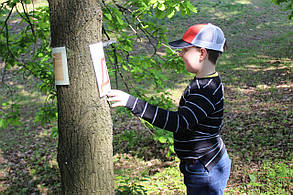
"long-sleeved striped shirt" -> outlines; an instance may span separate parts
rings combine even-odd
[[[220,136],[220,132],[223,126],[224,110],[224,88],[218,73],[202,78],[194,78],[186,88],[180,100],[178,110],[175,112],[162,109],[138,98],[131,96],[128,101],[126,107],[130,109],[132,113],[146,120],[152,124],[160,128],[173,132],[174,138],[174,148],[176,153],[180,159],[198,159],[203,163],[207,170],[210,170],[220,159],[225,150],[225,146]]]

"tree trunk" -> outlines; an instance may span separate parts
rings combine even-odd
[[[100,195],[114,194],[114,180],[112,156],[113,156],[112,141],[112,122],[110,114],[110,110],[105,98],[100,99],[95,77],[89,49],[89,44],[95,43],[101,40],[102,18],[102,12],[98,1],[94,0],[49,0],[51,31],[51,43],[53,48],[64,46],[66,47],[70,86],[57,86],[58,112],[58,130],[59,134],[58,151],[58,162],[61,174],[62,193],[67,194],[102,194]]]

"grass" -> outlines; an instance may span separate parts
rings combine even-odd
[[[170,40],[180,38],[190,24],[210,22],[222,27],[228,40],[229,50],[221,59],[217,67],[225,86],[225,123],[222,134],[232,162],[232,171],[225,194],[292,194],[293,190],[292,171],[293,159],[292,161],[293,97],[293,21],[287,20],[287,14],[281,8],[263,0],[224,0],[219,3],[215,0],[210,1],[194,1],[200,12],[189,16],[174,15],[174,19],[162,21],[163,24],[168,26]],[[22,126],[11,126],[0,131],[0,192],[6,194],[27,194],[56,193],[60,187],[58,168],[56,160],[56,138],[50,137],[50,132],[55,123],[43,127],[33,122],[34,114],[38,108],[42,106],[43,98],[33,86],[29,78],[25,79],[14,69],[9,72],[14,88],[1,87],[0,101],[9,99],[11,90],[15,95],[15,99],[20,105]],[[138,119],[127,116],[122,112],[113,112],[114,132],[114,161],[116,190],[126,194],[184,194],[185,188],[183,182],[183,178],[178,169],[179,160],[175,156],[167,157],[168,147],[152,140],[152,136],[146,128]],[[181,94],[188,82],[194,75],[183,74],[178,77],[169,76],[174,84],[169,90],[174,102],[178,102]]]

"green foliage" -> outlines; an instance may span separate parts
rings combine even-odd
[[[3,11],[0,12],[1,23],[2,31],[5,31],[5,33],[1,33],[1,43],[3,47],[1,47],[2,50],[0,58],[4,60],[6,70],[16,66],[21,67],[23,71],[34,76],[42,81],[40,85],[40,89],[44,92],[52,94],[54,90],[53,70],[51,60],[51,55],[50,42],[49,35],[50,37],[49,22],[49,11],[48,7],[42,7],[28,13],[27,12],[28,17],[24,16],[26,14],[20,12],[12,17],[11,20],[17,20],[21,15],[21,19],[18,24],[22,30],[19,32],[13,31],[9,31],[11,27],[8,23],[9,19],[7,12]],[[5,23],[4,20],[5,17],[8,20]]]
[[[103,33],[106,38],[116,39],[117,43],[106,50],[108,64],[110,65],[109,70],[111,76],[115,78],[117,88],[122,88],[117,83],[124,82],[125,86],[131,93],[149,101],[149,97],[145,96],[150,88],[145,88],[146,84],[153,87],[160,96],[150,98],[156,102],[163,102],[170,106],[170,101],[164,102],[167,98],[167,94],[164,89],[167,78],[162,72],[172,69],[178,72],[182,69],[182,65],[169,49],[166,50],[164,55],[158,55],[157,51],[163,51],[163,45],[167,45],[167,39],[166,34],[167,28],[159,24],[158,19],[172,18],[176,12],[180,11],[184,16],[198,10],[187,0],[133,0],[120,2],[112,1],[102,1],[102,6],[104,18],[103,25]],[[26,7],[32,1],[14,0],[1,3],[0,20],[1,33],[0,36],[0,58],[5,62],[5,69],[10,69],[16,66],[20,67],[23,72],[28,75],[33,75],[36,79],[40,80],[39,87],[40,91],[47,95],[53,102],[56,100],[56,90],[54,84],[54,77],[51,56],[50,40],[49,7],[38,7],[32,11],[27,11]],[[46,104],[36,115],[35,122],[41,122],[42,125],[56,119],[57,113],[56,104]],[[16,32],[11,24],[11,20],[19,20],[16,24],[22,31]],[[129,87],[129,80],[133,83],[138,83],[137,88]],[[151,45],[153,52],[146,52],[145,47]]]
[[[138,195],[143,194],[147,194],[146,191],[147,193],[145,186],[140,182],[144,182],[148,180],[149,178],[147,175],[148,169],[145,168],[144,163],[141,159],[132,156],[128,154],[123,154],[119,155],[115,155],[114,158],[114,163],[117,167],[122,165],[121,169],[117,169],[113,172],[115,172],[115,194],[119,194],[123,195],[131,194]],[[138,172],[138,170],[144,170],[136,176],[133,176],[133,174]],[[128,167],[130,166],[124,166],[127,164],[131,166],[135,166],[132,168]]]
[[[39,80],[38,85],[41,92],[48,95],[48,99],[54,100],[56,95],[54,80],[53,66],[51,62],[50,34],[49,11],[49,7],[40,7],[28,12],[26,9],[26,5],[31,3],[31,1],[14,0],[1,3],[2,8],[0,11],[0,27],[1,31],[0,38],[0,59],[4,61],[5,66],[5,70],[9,70],[19,66],[21,72],[28,77],[31,76],[35,79]],[[41,121],[42,124],[56,118],[56,110],[51,105],[49,107],[41,109],[38,114],[37,112],[36,121]],[[2,114],[1,125],[6,126],[8,122],[11,125],[21,125],[19,122],[20,115],[17,108],[12,112]],[[5,71],[2,77],[5,77]],[[55,113],[51,113],[53,109]]]
[[[288,183],[288,179],[292,181],[293,175],[293,168],[288,165],[282,162],[278,162],[274,163],[268,161],[264,163],[263,167],[263,171],[257,173],[257,179],[260,184],[261,182],[262,189],[272,192],[276,194],[281,194],[285,193],[290,190],[290,183]]]
[[[149,194],[153,194],[152,193],[156,194],[158,189],[162,189],[160,190],[162,191],[166,190],[168,195],[168,192],[174,192],[174,194],[184,194],[185,192],[185,188],[186,188],[183,182],[183,177],[182,177],[177,163],[177,166],[173,167],[168,167],[161,171],[157,173],[150,179],[144,184]]]
[[[174,146],[173,133],[168,131],[163,130],[158,128],[157,127],[154,135],[153,138],[156,141],[158,141],[163,144],[167,144],[169,149],[167,155],[167,157],[171,157],[169,156],[173,153],[175,153]]]
[[[133,178],[132,178],[128,176],[119,176],[115,178],[116,180],[116,184],[118,181],[118,187],[115,194],[120,195],[130,195],[128,194],[138,195],[147,194],[144,186],[138,183],[140,181],[144,181],[144,179],[138,178],[137,177]]]
[[[120,145],[122,141],[127,141],[129,146],[129,147],[133,147],[135,143],[134,140],[134,139],[136,135],[134,131],[132,130],[128,131],[126,131],[120,136],[118,140],[118,144]]]
[[[5,129],[8,125],[15,126],[21,126],[22,124],[20,121],[20,115],[19,104],[15,103],[4,102],[1,106],[3,109],[3,110],[0,114],[1,118],[0,119],[0,128],[4,128]]]
[[[288,17],[290,18],[288,19],[292,19],[293,17],[293,0],[272,0],[272,2],[278,5],[282,4],[286,4],[286,9],[290,11],[290,13]]]
[[[173,133],[156,127],[147,121],[141,120],[142,124],[146,125],[147,127],[153,131],[154,131],[153,138],[154,140],[166,145],[167,146],[169,150],[168,149],[167,157],[171,157],[169,156],[173,153],[175,153],[174,148]],[[155,97],[154,96],[148,99],[149,103],[160,106],[162,108],[172,110],[170,109],[174,109],[174,105],[172,100],[169,97],[170,94],[167,92],[164,93],[159,96]]]
[[[116,39],[118,43],[107,49],[108,63],[113,70],[110,75],[115,76],[116,88],[123,88],[118,81],[122,81],[127,89],[133,94],[147,100],[151,100],[145,95],[151,88],[145,86],[152,86],[159,93],[163,94],[160,98],[165,98],[167,94],[164,89],[167,78],[164,74],[164,71],[176,70],[178,71],[182,69],[182,62],[179,62],[177,57],[171,54],[171,50],[164,51],[166,55],[158,55],[158,50],[164,50],[163,45],[167,45],[167,39],[166,35],[167,29],[165,26],[159,24],[158,19],[162,20],[167,17],[171,18],[175,12],[181,10],[182,14],[189,14],[197,9],[188,1],[149,0],[132,0],[119,4],[113,1],[105,3],[103,0],[103,12],[104,16],[103,27],[103,34],[109,39]],[[136,88],[129,87],[135,81]],[[118,73],[122,78],[117,78]],[[148,50],[144,49],[149,46]],[[173,64],[172,69],[170,64]],[[127,77],[127,84],[125,77]]]
[[[290,191],[290,180],[292,180],[293,174],[292,168],[290,166],[283,162],[265,161],[262,165],[259,170],[248,173],[249,183],[244,186],[247,190],[239,189],[240,193],[244,193],[249,192],[259,194],[288,194]]]
[[[47,123],[53,122],[51,121],[55,119],[58,117],[57,110],[57,108],[55,104],[48,104],[46,105],[40,109],[40,110],[36,115],[34,122],[39,122],[42,124],[40,125],[45,125]]]
[[[115,188],[118,193],[123,194],[156,194],[160,193],[167,194],[184,194],[185,190],[185,186],[183,182],[183,178],[178,168],[179,159],[174,160],[176,161],[170,162],[165,167],[163,162],[153,160],[146,162],[141,159],[134,157],[128,156],[128,158],[121,158],[114,160],[115,166],[123,166],[115,170],[115,184],[116,184]],[[120,153],[117,157],[122,155]]]

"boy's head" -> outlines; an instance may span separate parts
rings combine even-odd
[[[226,39],[225,39],[223,31],[218,27],[214,25],[209,23],[210,24],[199,24],[191,26],[184,34],[182,39],[175,41],[169,43],[169,44],[172,48],[181,49],[189,47],[205,48],[207,50],[208,54],[208,59],[214,64],[216,64],[217,60],[220,55],[226,48]]]

